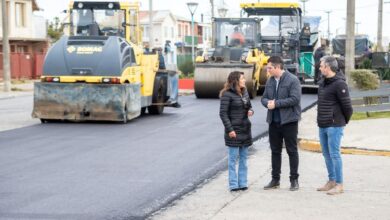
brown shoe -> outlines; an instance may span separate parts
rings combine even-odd
[[[334,181],[328,181],[323,187],[317,188],[317,191],[328,191],[335,187],[336,186],[336,182]]]
[[[334,188],[327,192],[328,195],[335,195],[340,194],[344,192],[343,187],[343,185],[341,184],[336,184],[336,186]]]

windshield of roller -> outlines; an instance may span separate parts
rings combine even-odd
[[[216,29],[215,46],[220,46],[241,47],[245,47],[253,45],[255,42],[256,33],[256,28],[257,22],[234,22],[222,21],[216,23]]]
[[[124,37],[125,33],[125,28],[121,25],[125,24],[125,10],[103,9],[73,9],[71,12],[71,26],[70,35],[73,36],[119,36]]]
[[[263,23],[261,32],[263,36],[279,36],[279,34],[282,36],[287,36],[290,34],[295,34],[300,31],[300,24],[299,17],[295,16],[262,16],[263,20],[262,25]]]

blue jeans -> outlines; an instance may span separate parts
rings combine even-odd
[[[178,101],[178,74],[170,75],[168,73],[168,78],[170,85],[171,91],[169,100],[173,103],[179,102]]]
[[[336,183],[341,184],[343,183],[342,160],[340,150],[340,145],[343,134],[344,127],[329,127],[325,128],[319,128],[319,132],[320,142],[328,173],[329,181],[336,181]]]
[[[229,181],[229,188],[232,189],[247,187],[247,163],[248,147],[229,147],[228,150],[228,155],[229,153],[228,159]],[[239,160],[238,167],[238,176],[237,173],[236,168],[237,160]]]

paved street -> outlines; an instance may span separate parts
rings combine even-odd
[[[0,219],[141,219],[195,188],[199,184],[226,167],[222,125],[218,116],[219,100],[199,100],[192,96],[181,97],[182,109],[167,108],[166,113],[160,116],[144,116],[125,124],[97,123],[62,123],[40,124],[36,119],[28,122],[31,126],[0,132]],[[31,116],[31,95],[1,100],[0,116],[4,119],[11,120]],[[255,115],[252,119],[254,137],[259,136],[268,130],[265,123],[265,110],[260,104],[258,98],[253,101]],[[316,101],[316,95],[303,95],[303,108]]]

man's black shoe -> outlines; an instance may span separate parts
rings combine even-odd
[[[240,190],[244,191],[248,190],[248,187],[243,187],[239,188]]]
[[[231,192],[239,191],[241,189],[239,188],[233,188],[235,189],[230,189]]]
[[[171,106],[176,108],[180,108],[182,106],[177,102],[176,102],[171,105]]]
[[[272,179],[270,183],[268,185],[264,186],[264,190],[267,190],[280,188],[280,184],[279,180]]]
[[[291,191],[297,191],[299,188],[299,184],[297,179],[293,179],[295,180],[291,180],[290,192]]]

